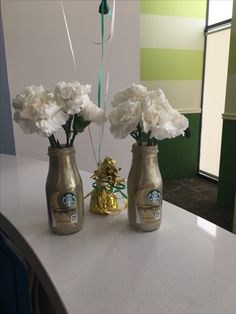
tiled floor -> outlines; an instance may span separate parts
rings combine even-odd
[[[183,208],[224,228],[230,231],[232,230],[233,210],[228,210],[221,207],[217,202],[217,196],[218,184],[213,182],[208,181],[198,176],[194,177],[169,180],[164,181],[164,200]]]

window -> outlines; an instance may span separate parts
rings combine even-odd
[[[205,32],[206,38],[205,58],[204,81],[203,92],[202,115],[202,121],[201,138],[200,151],[199,172],[202,174],[207,175],[218,180],[221,146],[222,124],[222,113],[224,112],[227,76],[230,36],[230,32],[233,1],[231,0],[208,0],[208,21]]]
[[[224,21],[228,19],[231,19],[232,16],[233,0],[209,0],[208,13],[208,26],[210,25]]]

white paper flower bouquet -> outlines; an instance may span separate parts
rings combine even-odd
[[[69,147],[73,146],[74,140],[77,134],[83,132],[86,127],[92,122],[100,125],[106,121],[104,111],[93,104],[88,95],[91,90],[91,85],[83,85],[76,81],[73,82],[61,82],[57,83],[54,92],[45,89],[42,85],[36,86],[32,85],[28,87],[21,93],[16,96],[12,103],[14,110],[15,108],[14,119],[26,134],[36,133],[42,136],[49,138],[50,143],[53,148]],[[66,134],[66,145],[61,145],[58,139],[56,139],[54,135],[62,126]]]
[[[162,140],[166,138],[173,138],[184,134],[184,130],[188,129],[188,119],[176,110],[172,108],[162,90],[160,89],[152,91],[147,91],[146,87],[134,84],[130,87],[117,93],[114,97],[112,103],[113,109],[109,115],[109,119],[111,124],[110,129],[115,138],[122,139],[130,134],[136,141],[139,146],[145,145],[146,146],[152,146],[157,144],[159,140]]]

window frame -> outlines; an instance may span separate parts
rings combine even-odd
[[[208,24],[209,16],[209,12],[210,0],[207,0],[206,17],[206,25],[204,29],[204,49],[203,70],[202,82],[201,99],[201,117],[200,121],[199,140],[198,161],[198,175],[203,178],[213,182],[218,182],[219,178],[202,170],[200,170],[200,158],[201,146],[202,130],[203,118],[202,111],[203,113],[204,92],[205,85],[206,67],[206,63],[207,43],[207,39],[208,35],[228,29],[231,29],[232,25],[232,18],[224,20],[221,21],[216,23],[210,24]]]

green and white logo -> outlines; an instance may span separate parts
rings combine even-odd
[[[62,204],[65,206],[70,208],[71,207],[75,206],[76,202],[76,198],[75,194],[74,194],[70,192],[63,194],[62,197]]]
[[[153,190],[149,192],[148,195],[148,201],[153,204],[158,204],[160,200],[160,197],[161,195],[159,190]]]

